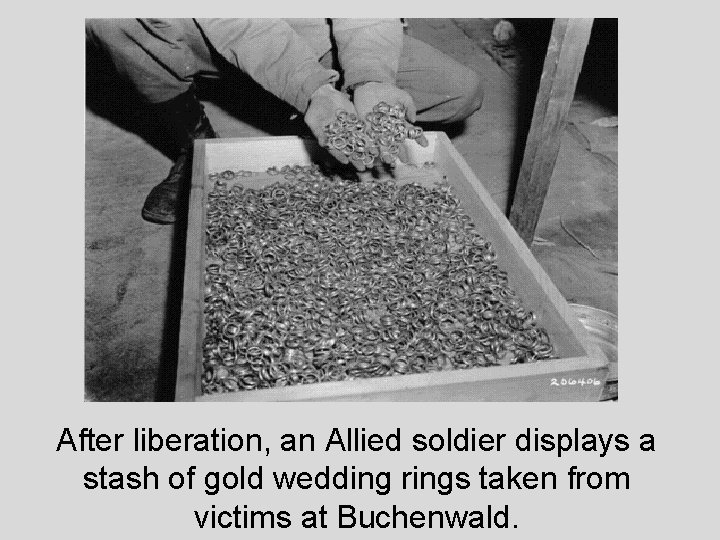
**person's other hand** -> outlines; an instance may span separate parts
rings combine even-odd
[[[355,87],[354,92],[353,102],[358,115],[364,121],[367,114],[371,112],[378,103],[384,102],[391,106],[400,105],[404,107],[406,111],[406,119],[411,122],[415,122],[416,108],[413,99],[407,92],[389,83],[368,82]]]
[[[304,118],[305,122],[317,139],[320,145],[327,149],[333,157],[344,164],[350,163],[350,159],[340,151],[329,146],[324,130],[325,126],[336,120],[337,111],[343,110],[356,115],[355,107],[346,94],[335,89],[328,84],[320,87],[312,94],[308,108],[305,113]],[[353,165],[360,170],[365,170],[364,165],[353,160]]]
[[[371,112],[378,103],[384,102],[391,106],[400,105],[404,107],[406,112],[406,120],[410,122],[414,122],[416,117],[416,107],[412,98],[409,93],[389,83],[368,82],[355,87],[353,101],[359,117],[364,121],[367,114]],[[406,148],[407,140],[399,147],[398,159],[404,163],[409,162],[407,146]],[[428,147],[428,140],[423,136],[415,141],[423,147]]]

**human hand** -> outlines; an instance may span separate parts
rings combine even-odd
[[[389,83],[368,82],[355,87],[353,101],[354,105],[359,117],[364,120],[367,114],[373,111],[373,108],[380,103],[384,102],[391,106],[400,105],[405,109],[405,117],[408,122],[414,122],[416,118],[416,107],[412,98],[407,92]],[[407,144],[410,142],[406,141],[399,145],[398,159],[406,164],[409,161]],[[424,135],[414,140],[423,147],[428,147],[428,142]]]
[[[406,110],[406,119],[411,122],[415,122],[416,108],[413,99],[407,92],[389,83],[368,82],[355,87],[353,101],[356,110],[359,117],[364,120],[367,114],[371,112],[375,106],[382,102],[384,102],[391,106],[400,105]]]
[[[328,146],[327,137],[324,132],[324,127],[336,120],[337,111],[343,110],[350,114],[355,114],[355,107],[346,94],[335,89],[330,84],[326,84],[317,89],[311,96],[309,106],[305,113],[304,118],[305,122],[317,139],[320,145],[328,150],[330,154],[343,164],[350,163],[348,157],[338,150]]]

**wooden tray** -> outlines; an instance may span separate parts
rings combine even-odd
[[[445,176],[454,189],[464,210],[495,248],[498,265],[508,273],[510,286],[516,290],[525,308],[536,312],[538,324],[547,330],[559,358],[530,364],[478,368],[313,384],[209,395],[201,394],[203,322],[204,262],[207,194],[212,185],[207,174],[231,169],[264,172],[268,167],[298,164],[304,165],[323,159],[325,154],[314,141],[292,137],[275,137],[199,140],[195,142],[185,265],[185,275],[176,387],[176,401],[291,401],[314,400],[359,401],[598,401],[606,379],[608,361],[598,346],[594,344],[568,305],[494,202],[489,194],[443,132],[428,132],[428,148],[412,145],[411,166],[399,164],[396,174],[399,183],[413,181],[429,186]],[[261,174],[240,180],[245,186],[260,187],[283,178]],[[436,163],[431,169],[422,165],[429,161]]]

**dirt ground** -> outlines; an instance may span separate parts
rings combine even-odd
[[[89,62],[86,120],[86,172],[85,183],[86,252],[85,399],[95,401],[172,400],[182,284],[183,230],[142,221],[139,212],[147,192],[166,175],[171,163],[160,143],[163,137],[147,112],[118,81],[101,92],[91,87],[106,80],[94,73],[100,67]],[[532,251],[566,299],[617,313],[618,184],[617,127],[601,127],[591,122],[617,113],[580,94],[573,103],[548,194],[532,246]],[[517,66],[490,49],[492,23],[479,19],[410,20],[410,33],[476,70],[484,78],[486,94],[483,108],[468,120],[463,129],[448,135],[501,208],[506,209],[517,164],[518,125],[522,125]],[[267,135],[258,125],[256,111],[237,108],[227,88],[212,88],[201,95],[211,122],[221,137]]]

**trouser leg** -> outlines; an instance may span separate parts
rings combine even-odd
[[[412,96],[417,108],[417,122],[453,123],[464,119],[480,108],[483,98],[483,92],[481,80],[478,74],[428,44],[406,35],[404,39],[404,43],[397,76],[397,86],[405,90]]]
[[[146,220],[165,224],[174,222],[187,203],[187,194],[191,171],[193,143],[196,139],[217,137],[194,92],[193,81],[195,74],[217,71],[211,60],[211,56],[202,38],[191,20],[147,20],[139,21],[134,19],[108,20],[95,19],[86,21],[87,38],[103,49],[120,75],[128,79],[142,97],[151,103],[160,120],[166,124],[177,148],[177,155],[166,179],[154,187],[146,198],[141,214]]]
[[[167,102],[188,91],[198,70],[197,51],[192,48],[187,38],[188,21],[173,21],[126,19],[86,19],[86,38],[103,50],[119,74],[130,81],[139,94],[151,104]]]

